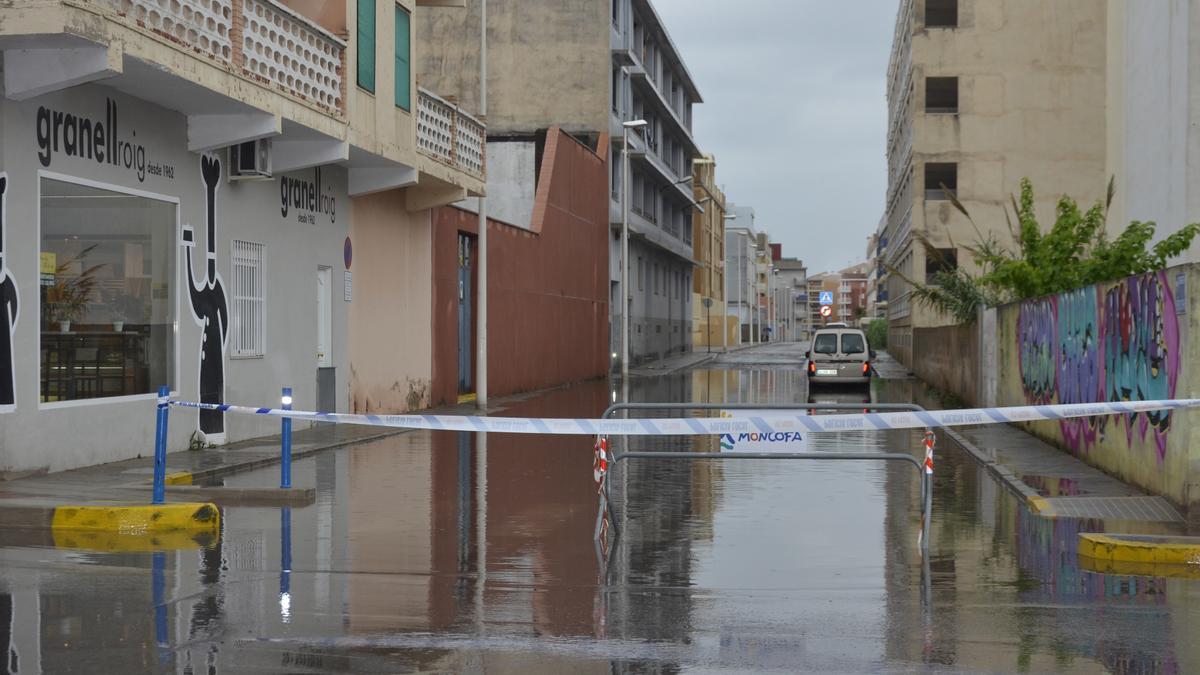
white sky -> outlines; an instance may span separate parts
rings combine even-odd
[[[717,182],[723,185],[728,201],[755,208],[757,225],[783,244],[783,255],[804,259],[810,274],[839,269],[865,259],[867,238],[874,231],[883,212],[886,189],[886,73],[898,0],[652,0],[706,102],[694,108],[694,135],[702,150],[717,156]]]

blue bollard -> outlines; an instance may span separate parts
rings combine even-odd
[[[155,446],[154,455],[153,490],[152,504],[164,504],[165,494],[166,455],[170,389],[166,384],[159,387],[157,404]]]
[[[292,484],[291,480],[292,444],[291,434],[292,419],[284,417],[281,423],[281,488],[291,488]],[[283,410],[292,410],[292,387],[283,387],[281,400]]]

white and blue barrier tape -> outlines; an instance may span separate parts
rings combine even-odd
[[[712,418],[706,417],[610,419],[532,418],[440,415],[372,415],[303,411],[169,400],[170,405],[183,408],[208,409],[223,412],[314,421],[426,430],[556,435],[675,436],[716,435],[735,433],[829,432],[853,430],[874,430],[930,428],[1060,419],[1149,412],[1200,407],[1200,399],[1178,399],[969,409],[815,415],[766,412],[753,416],[738,417]]]

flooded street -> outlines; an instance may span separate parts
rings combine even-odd
[[[1032,515],[1014,495],[950,440],[938,441],[930,554],[924,566],[919,548],[920,482],[908,463],[782,461],[628,462],[612,473],[619,538],[607,552],[592,545],[598,507],[591,438],[413,432],[303,458],[294,465],[294,484],[317,488],[316,504],[293,508],[225,508],[219,543],[182,550],[102,552],[12,545],[0,550],[0,640],[9,635],[7,672],[508,672],[969,671],[1184,673],[1200,670],[1200,651],[1190,631],[1200,618],[1200,580],[1095,574],[1079,569],[1077,532],[1120,529],[1120,524]],[[697,370],[635,380],[632,400],[769,403],[864,402],[864,392],[809,392],[801,365],[730,357]],[[608,382],[593,382],[534,397],[504,412],[506,416],[597,417],[614,397]],[[812,451],[921,452],[918,431],[833,433],[810,441]],[[718,438],[633,440],[628,449],[719,451]],[[911,379],[880,379],[870,391],[874,401],[907,401],[913,396]],[[268,486],[278,479],[277,466],[224,478],[227,486]]]

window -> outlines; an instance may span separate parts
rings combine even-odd
[[[175,385],[175,297],[177,246],[176,203],[43,177],[40,181],[41,274],[40,283],[40,399],[42,403],[155,393],[161,384]]]
[[[957,0],[926,0],[925,23],[926,27],[935,27],[952,28],[957,27],[958,12],[957,9]]]
[[[264,244],[235,240],[232,243],[231,258],[232,263],[230,334],[231,356],[236,357],[262,357],[265,353],[264,326]]]
[[[813,343],[812,352],[820,354],[833,354],[837,353],[837,334],[833,333],[821,333],[816,336]]]
[[[661,290],[661,282],[659,274],[659,268],[657,263],[654,263],[652,267],[652,292],[657,296]]]
[[[376,11],[376,5],[375,0],[357,0],[357,85],[367,91],[375,93],[376,37],[375,25]]]
[[[946,271],[952,271],[957,269],[957,250],[954,248],[940,248],[936,249],[927,249],[926,260],[926,284],[937,284],[936,276],[939,272]]]
[[[410,16],[401,6],[395,5],[395,71],[394,75],[395,83],[395,106],[407,111],[411,111],[410,29]]]
[[[863,335],[856,333],[845,333],[841,335],[841,352],[844,354],[859,354],[866,351],[864,338]]]
[[[619,113],[620,109],[621,79],[621,68],[614,68],[612,72],[612,81],[611,104],[613,113]]]
[[[957,163],[930,163],[925,165],[925,200],[944,200],[948,199],[947,192],[951,195],[956,195],[957,187]]]
[[[926,103],[925,110],[929,113],[958,113],[958,77],[926,77]]]
[[[638,291],[644,290],[644,281],[645,267],[643,258],[639,255],[637,259],[638,269],[637,273],[638,279]]]

